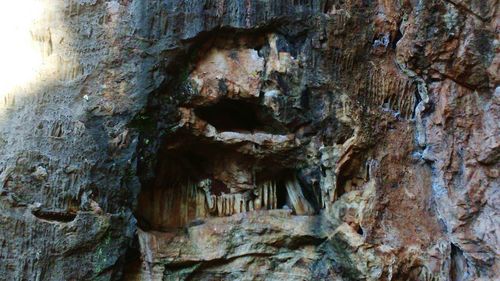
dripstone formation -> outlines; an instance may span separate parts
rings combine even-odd
[[[31,38],[54,68],[41,68],[37,79],[4,93],[0,114],[0,280],[409,280],[436,281],[495,280],[500,278],[500,44],[500,3],[496,0],[407,0],[397,1],[339,0],[151,0],[40,0],[44,15],[29,29]]]

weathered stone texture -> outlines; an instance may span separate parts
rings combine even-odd
[[[405,0],[401,1],[333,0],[150,0],[34,0],[44,11],[25,31],[43,58],[36,77],[0,95],[0,280],[500,280],[500,91],[499,0]]]

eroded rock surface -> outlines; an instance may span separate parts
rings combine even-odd
[[[31,80],[4,91],[0,116],[0,280],[495,280],[500,278],[499,246],[500,166],[499,4],[496,0],[348,1],[329,0],[305,1],[216,0],[140,1],[36,0],[42,11],[26,31],[44,62]]]

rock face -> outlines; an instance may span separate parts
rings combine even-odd
[[[31,0],[12,13],[38,9],[16,32],[30,48],[39,60],[30,59],[16,76],[35,70],[27,79],[5,79],[0,110],[0,280],[462,280],[500,280],[500,37],[499,1],[493,0],[405,0],[401,1],[331,0],[168,0],[149,1],[129,0]]]

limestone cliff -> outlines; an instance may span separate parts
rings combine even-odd
[[[500,37],[499,0],[113,0],[25,0],[2,16],[15,15],[3,23],[5,46],[0,113],[0,280],[453,280],[500,280]]]

